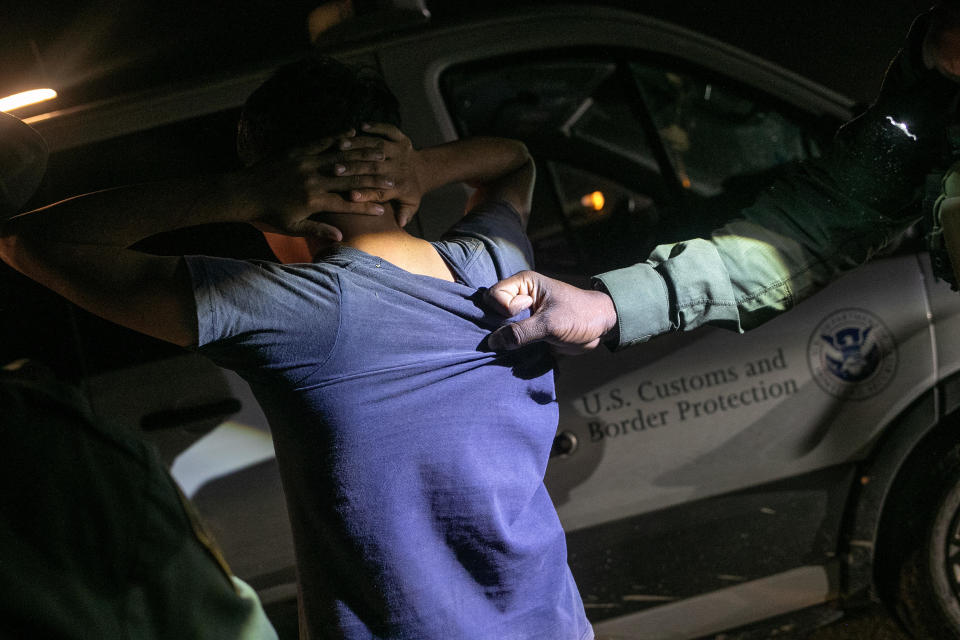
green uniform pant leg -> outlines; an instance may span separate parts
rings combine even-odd
[[[93,421],[79,394],[68,387],[22,381],[0,373],[0,445],[6,458],[0,473],[0,638],[180,638],[269,639],[277,637],[252,591],[237,584],[198,535],[176,487],[151,449],[134,435]]]

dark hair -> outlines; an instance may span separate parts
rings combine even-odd
[[[237,147],[240,158],[248,166],[266,157],[285,152],[352,128],[358,129],[363,122],[383,122],[400,126],[399,103],[380,76],[369,69],[354,69],[328,57],[314,56],[282,67],[249,96],[243,108],[238,128]]]

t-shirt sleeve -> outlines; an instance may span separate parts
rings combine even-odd
[[[280,265],[267,262],[238,260],[200,256],[186,256],[185,260],[191,276],[197,313],[198,350],[221,366],[235,370],[246,376],[278,374],[295,383],[303,379],[320,366],[333,347],[339,326],[339,283],[336,276],[302,265]]]
[[[480,240],[492,262],[493,273],[482,275],[482,279],[489,280],[489,284],[510,276],[522,270],[534,268],[533,249],[521,223],[520,215],[508,202],[495,200],[483,202],[470,211],[466,216],[444,234],[443,238],[448,250],[465,268],[476,270],[480,265],[476,264],[480,257],[475,250],[476,244],[465,239]]]

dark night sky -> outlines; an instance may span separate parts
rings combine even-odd
[[[66,5],[48,0],[25,4],[6,3],[0,23],[0,85],[36,84],[18,77],[18,70],[38,71],[31,41],[36,44],[45,74],[70,103],[179,81],[188,76],[208,75],[302,50],[307,46],[305,17],[317,0],[236,0],[228,5],[170,0],[161,3],[126,0],[96,0]],[[625,7],[680,24],[753,52],[861,101],[869,101],[875,93],[887,61],[894,55],[913,16],[929,3],[922,0],[873,0],[861,2],[761,0],[606,0],[603,4]],[[456,19],[467,13],[494,11],[499,7],[556,4],[551,0],[488,0],[482,4],[451,0],[427,0],[438,22]]]
[[[932,0],[607,0],[593,3],[626,8],[687,27],[754,53],[860,101],[869,102],[875,94],[887,63],[897,52],[913,18],[932,4]],[[501,6],[559,4],[551,0],[487,0],[484,7]],[[462,8],[453,13],[467,12]],[[458,1],[452,5],[467,4]]]
[[[781,0],[661,1],[654,2],[634,2],[635,6],[643,5],[648,14],[669,20],[738,46],[860,101],[869,102],[876,93],[887,63],[897,51],[913,18],[931,3],[920,0],[895,0],[839,2],[835,0],[805,0],[786,2]]]

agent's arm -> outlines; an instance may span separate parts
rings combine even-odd
[[[956,108],[959,85],[951,81],[960,62],[960,12],[941,8],[918,18],[900,55],[892,62],[877,101],[865,114],[843,127],[826,156],[802,165],[761,195],[756,204],[743,211],[743,217],[705,237],[657,247],[645,262],[595,276],[598,292],[571,291],[566,286],[536,274],[519,274],[490,287],[490,306],[508,315],[530,307],[533,317],[501,329],[491,337],[491,346],[510,349],[542,338],[574,348],[591,348],[603,337],[617,347],[631,346],[668,331],[690,330],[707,323],[743,332],[794,306],[849,269],[863,263],[917,220],[917,209],[911,206],[919,199],[924,178],[938,159],[946,128]],[[615,325],[610,328],[609,303],[615,307]],[[598,315],[596,322],[586,322],[588,314]]]
[[[146,255],[128,248],[136,242],[160,232],[212,222],[245,222],[292,235],[309,235],[338,240],[340,231],[310,219],[312,213],[326,211],[379,215],[384,209],[374,202],[351,202],[337,193],[351,189],[382,189],[390,180],[379,175],[340,177],[331,175],[334,161],[368,157],[372,151],[327,152],[331,139],[305,153],[232,173],[193,179],[134,186],[80,196],[11,219],[0,227],[0,258],[14,268],[96,315],[137,331],[186,347],[197,342],[196,315],[190,279],[182,258]]]

